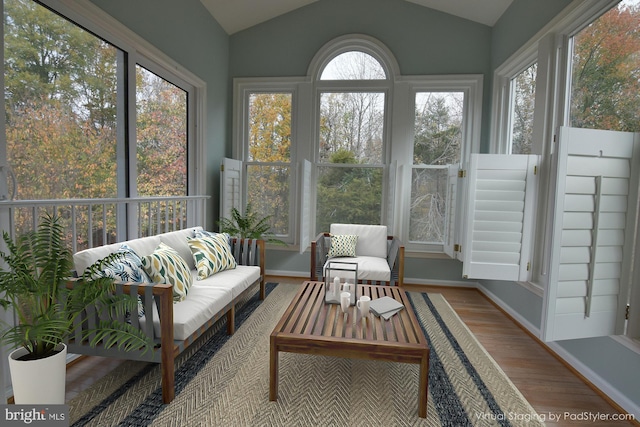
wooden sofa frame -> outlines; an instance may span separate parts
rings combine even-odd
[[[390,281],[386,282],[368,281],[359,280],[360,283],[393,285],[403,286],[404,270],[404,247],[396,236],[387,236],[387,262],[391,271]],[[330,246],[330,232],[321,232],[311,243],[310,281],[324,280],[324,275],[323,268],[328,258],[328,254]]]
[[[245,290],[187,338],[182,341],[174,341],[173,318],[173,293],[172,286],[167,284],[133,283],[117,284],[117,292],[141,297],[145,310],[145,320],[144,328],[136,315],[126,319],[122,316],[118,321],[122,322],[129,321],[134,326],[144,331],[145,335],[153,338],[154,347],[151,353],[140,350],[125,351],[115,346],[106,348],[100,344],[94,347],[89,345],[89,340],[82,340],[82,331],[79,326],[79,320],[68,343],[68,351],[71,353],[160,363],[161,367],[162,395],[163,403],[170,403],[175,397],[175,359],[197,339],[208,331],[225,313],[227,318],[227,333],[231,335],[235,332],[235,304],[252,293],[259,284],[259,296],[262,301],[265,297],[265,241],[260,239],[242,239],[232,238],[231,247],[234,257],[239,265],[260,266],[260,277]],[[85,326],[90,328],[98,322],[99,318],[94,307],[88,307],[83,314],[86,321]],[[160,325],[160,338],[154,334],[154,317],[153,300],[156,304]],[[72,287],[74,282],[69,282]]]

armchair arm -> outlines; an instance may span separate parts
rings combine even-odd
[[[388,241],[390,242],[387,256],[387,260],[391,273],[390,282],[392,283],[397,282],[398,287],[403,285],[404,271],[404,253],[405,249],[400,240],[394,236],[388,236]]]
[[[329,248],[326,242],[331,234],[327,232],[323,232],[318,234],[316,238],[311,243],[310,275],[310,281],[316,281],[323,277],[322,269],[326,261]]]

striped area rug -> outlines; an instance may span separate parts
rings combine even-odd
[[[427,419],[418,418],[418,365],[399,363],[280,353],[278,402],[269,402],[269,335],[298,289],[294,284],[267,284],[268,296],[262,303],[255,295],[237,310],[237,332],[229,338],[223,325],[201,346],[179,360],[176,370],[176,399],[168,405],[162,405],[159,365],[133,362],[122,365],[69,403],[71,424],[77,426],[340,426],[543,426],[534,410],[479,343],[441,295],[409,292],[411,302],[431,347]]]

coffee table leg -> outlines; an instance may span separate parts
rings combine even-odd
[[[269,399],[271,401],[277,401],[278,383],[278,354],[275,337],[271,335],[270,340],[270,366]]]
[[[419,398],[418,415],[422,418],[426,418],[427,414],[427,407],[428,385],[429,357],[429,350],[428,348],[422,358],[420,365],[419,380]]]

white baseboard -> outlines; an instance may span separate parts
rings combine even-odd
[[[540,329],[534,325],[525,318],[520,314],[514,310],[506,303],[486,288],[479,283],[477,287],[480,292],[481,292],[508,314],[515,321],[521,326],[527,330],[536,337],[540,338]]]

